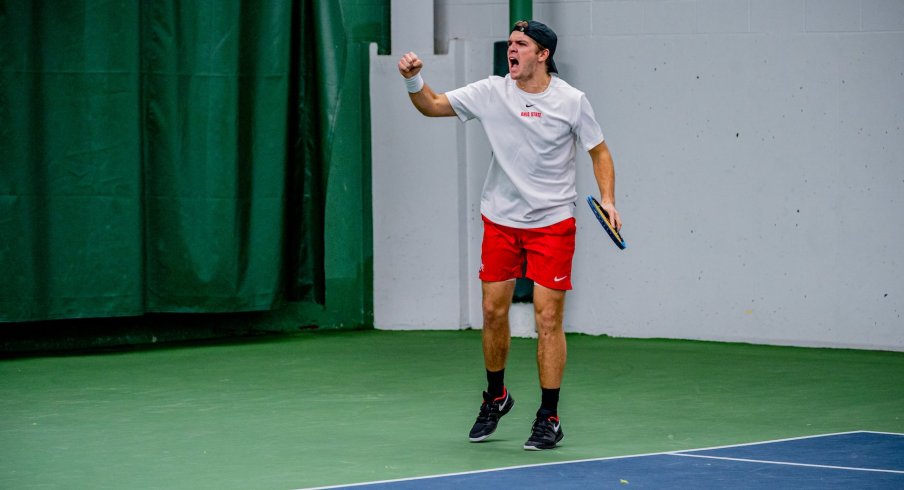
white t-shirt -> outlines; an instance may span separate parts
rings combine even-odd
[[[604,137],[586,95],[554,75],[543,93],[533,94],[521,90],[507,74],[505,78],[493,76],[446,93],[452,107],[462,122],[475,118],[481,121],[493,151],[481,199],[481,213],[495,223],[516,228],[534,228],[547,226],[572,217],[577,195],[575,185],[575,166],[576,144],[578,140],[586,151],[603,142]]]

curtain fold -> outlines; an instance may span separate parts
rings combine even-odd
[[[144,125],[144,174],[146,234],[146,311],[237,311],[269,309],[281,299],[281,278],[285,161],[291,4],[277,1],[266,11],[259,3],[215,2],[208,3],[152,1],[143,21],[142,68]]]
[[[323,304],[325,300],[324,241],[325,226],[324,219],[325,185],[324,136],[321,130],[320,118],[323,110],[319,96],[320,92],[316,71],[302,68],[316,66],[319,40],[315,28],[306,29],[301,26],[317,26],[314,14],[314,2],[307,1],[296,4],[292,16],[294,40],[290,56],[294,62],[289,94],[291,111],[289,115],[289,121],[286,192],[289,197],[285,216],[286,230],[285,257],[288,274],[287,289],[287,298],[294,301],[309,301]]]

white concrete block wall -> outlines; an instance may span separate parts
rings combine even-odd
[[[629,249],[621,253],[609,244],[581,202],[578,207],[578,248],[575,260],[575,290],[569,293],[565,327],[569,331],[635,337],[661,337],[904,350],[904,123],[904,2],[897,0],[564,0],[534,2],[534,16],[556,29],[560,36],[557,60],[562,77],[588,94],[616,159],[618,204],[624,217]],[[372,56],[373,108],[397,118],[374,134],[375,290],[378,328],[480,328],[480,292],[476,274],[480,245],[479,196],[490,152],[480,124],[424,119],[410,107],[382,107],[408,101],[394,67],[397,57]],[[459,49],[425,68],[425,79],[443,90],[487,76],[492,68],[492,42],[507,37],[508,1],[437,0],[438,22]],[[428,193],[445,196],[435,209],[444,219],[419,231],[430,240],[399,244],[400,220],[380,213]],[[430,280],[399,273],[388,275],[378,265],[401,257],[425,258],[420,268],[435,274]],[[389,170],[423,151],[434,153],[430,178]],[[384,148],[386,142],[413,132],[428,138],[409,152]],[[579,194],[596,193],[587,156],[578,160]],[[410,192],[397,180],[411,177]],[[380,313],[405,308],[395,316]],[[437,185],[437,172],[448,177]]]

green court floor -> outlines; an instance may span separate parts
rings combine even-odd
[[[559,409],[566,437],[556,451],[528,452],[521,449],[539,401],[533,339],[514,339],[506,382],[518,403],[489,442],[471,445],[466,436],[478,408],[484,381],[478,331],[436,332],[345,331],[297,334],[238,341],[1,360],[0,370],[0,489],[54,488],[289,489],[538,463],[694,448],[851,430],[904,432],[904,353],[760,346],[683,341],[639,340],[569,335],[569,361]]]

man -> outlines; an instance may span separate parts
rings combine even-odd
[[[521,277],[526,264],[526,276],[535,282],[533,295],[538,342],[537,358],[541,391],[541,404],[524,450],[553,449],[564,436],[557,412],[558,399],[566,358],[566,342],[563,329],[565,292],[571,288],[571,272],[576,230],[573,210],[577,195],[575,187],[575,148],[578,142],[590,153],[603,207],[619,230],[622,221],[615,207],[613,161],[586,96],[553,74],[558,73],[553,58],[558,38],[550,28],[537,21],[518,21],[512,29],[508,42],[509,74],[503,78],[496,75],[444,94],[435,94],[419,75],[424,63],[413,53],[406,53],[397,64],[414,106],[425,116],[458,116],[461,120],[480,119],[494,152],[480,202],[484,228],[480,273],[483,298],[483,349],[488,387],[469,438],[473,442],[483,441],[496,430],[499,419],[510,411],[515,401],[504,385],[504,370],[510,345],[509,314],[516,278]]]

